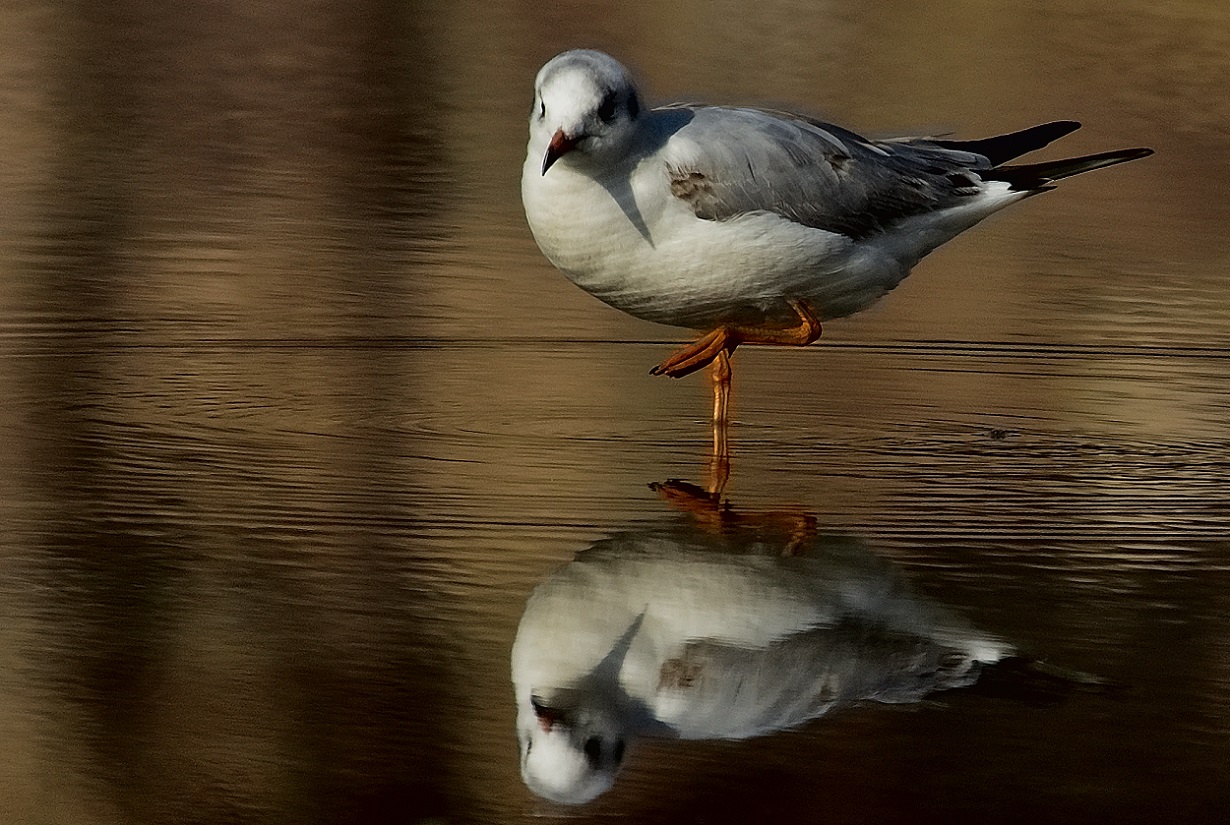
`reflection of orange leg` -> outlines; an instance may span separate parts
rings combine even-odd
[[[720,500],[730,476],[731,461],[728,453],[715,454],[710,459],[709,478],[707,489],[708,493],[716,499]]]
[[[817,340],[821,334],[821,325],[812,308],[805,301],[790,299],[789,303],[798,318],[798,325],[785,328],[771,328],[737,325],[719,327],[692,344],[677,351],[664,361],[653,368],[651,374],[679,378],[689,374],[711,363],[723,352],[729,355],[741,344],[758,344],[796,346],[805,346]]]
[[[780,545],[779,553],[783,556],[801,555],[806,552],[817,535],[817,520],[815,515],[801,509],[787,509],[758,513],[745,514],[735,510],[717,494],[685,481],[673,479],[662,483],[652,483],[648,486],[673,507],[690,515],[701,529],[714,533],[722,533],[745,529],[760,531],[772,540],[769,546]]]

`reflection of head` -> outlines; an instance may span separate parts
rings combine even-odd
[[[622,760],[625,746],[625,735],[612,718],[591,713],[570,713],[547,706],[535,696],[529,700],[530,709],[520,708],[518,724],[521,753],[521,769],[523,781],[535,794],[556,802],[568,804],[582,804],[593,800],[611,787]]]

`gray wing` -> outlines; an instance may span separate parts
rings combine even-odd
[[[675,146],[667,153],[672,194],[688,203],[699,218],[720,221],[751,212],[770,212],[808,226],[856,238],[870,236],[909,216],[953,206],[982,192],[976,171],[991,169],[991,162],[985,155],[946,147],[922,137],[872,142],[842,128],[794,115],[747,108],[666,107],[687,110],[693,117],[670,139]]]

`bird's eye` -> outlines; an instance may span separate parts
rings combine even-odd
[[[540,101],[539,110],[539,118],[544,118],[546,113],[545,106],[545,101]]]
[[[609,123],[615,118],[617,104],[616,95],[614,91],[607,93],[603,99],[597,111],[598,116],[604,123]]]

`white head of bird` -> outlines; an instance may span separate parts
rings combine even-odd
[[[574,50],[559,55],[543,66],[536,78],[534,102],[530,117],[530,149],[533,156],[542,158],[541,174],[545,175],[561,158],[583,166],[588,162],[625,156],[635,135],[634,124],[641,112],[639,100],[629,73],[622,64],[600,51]]]

